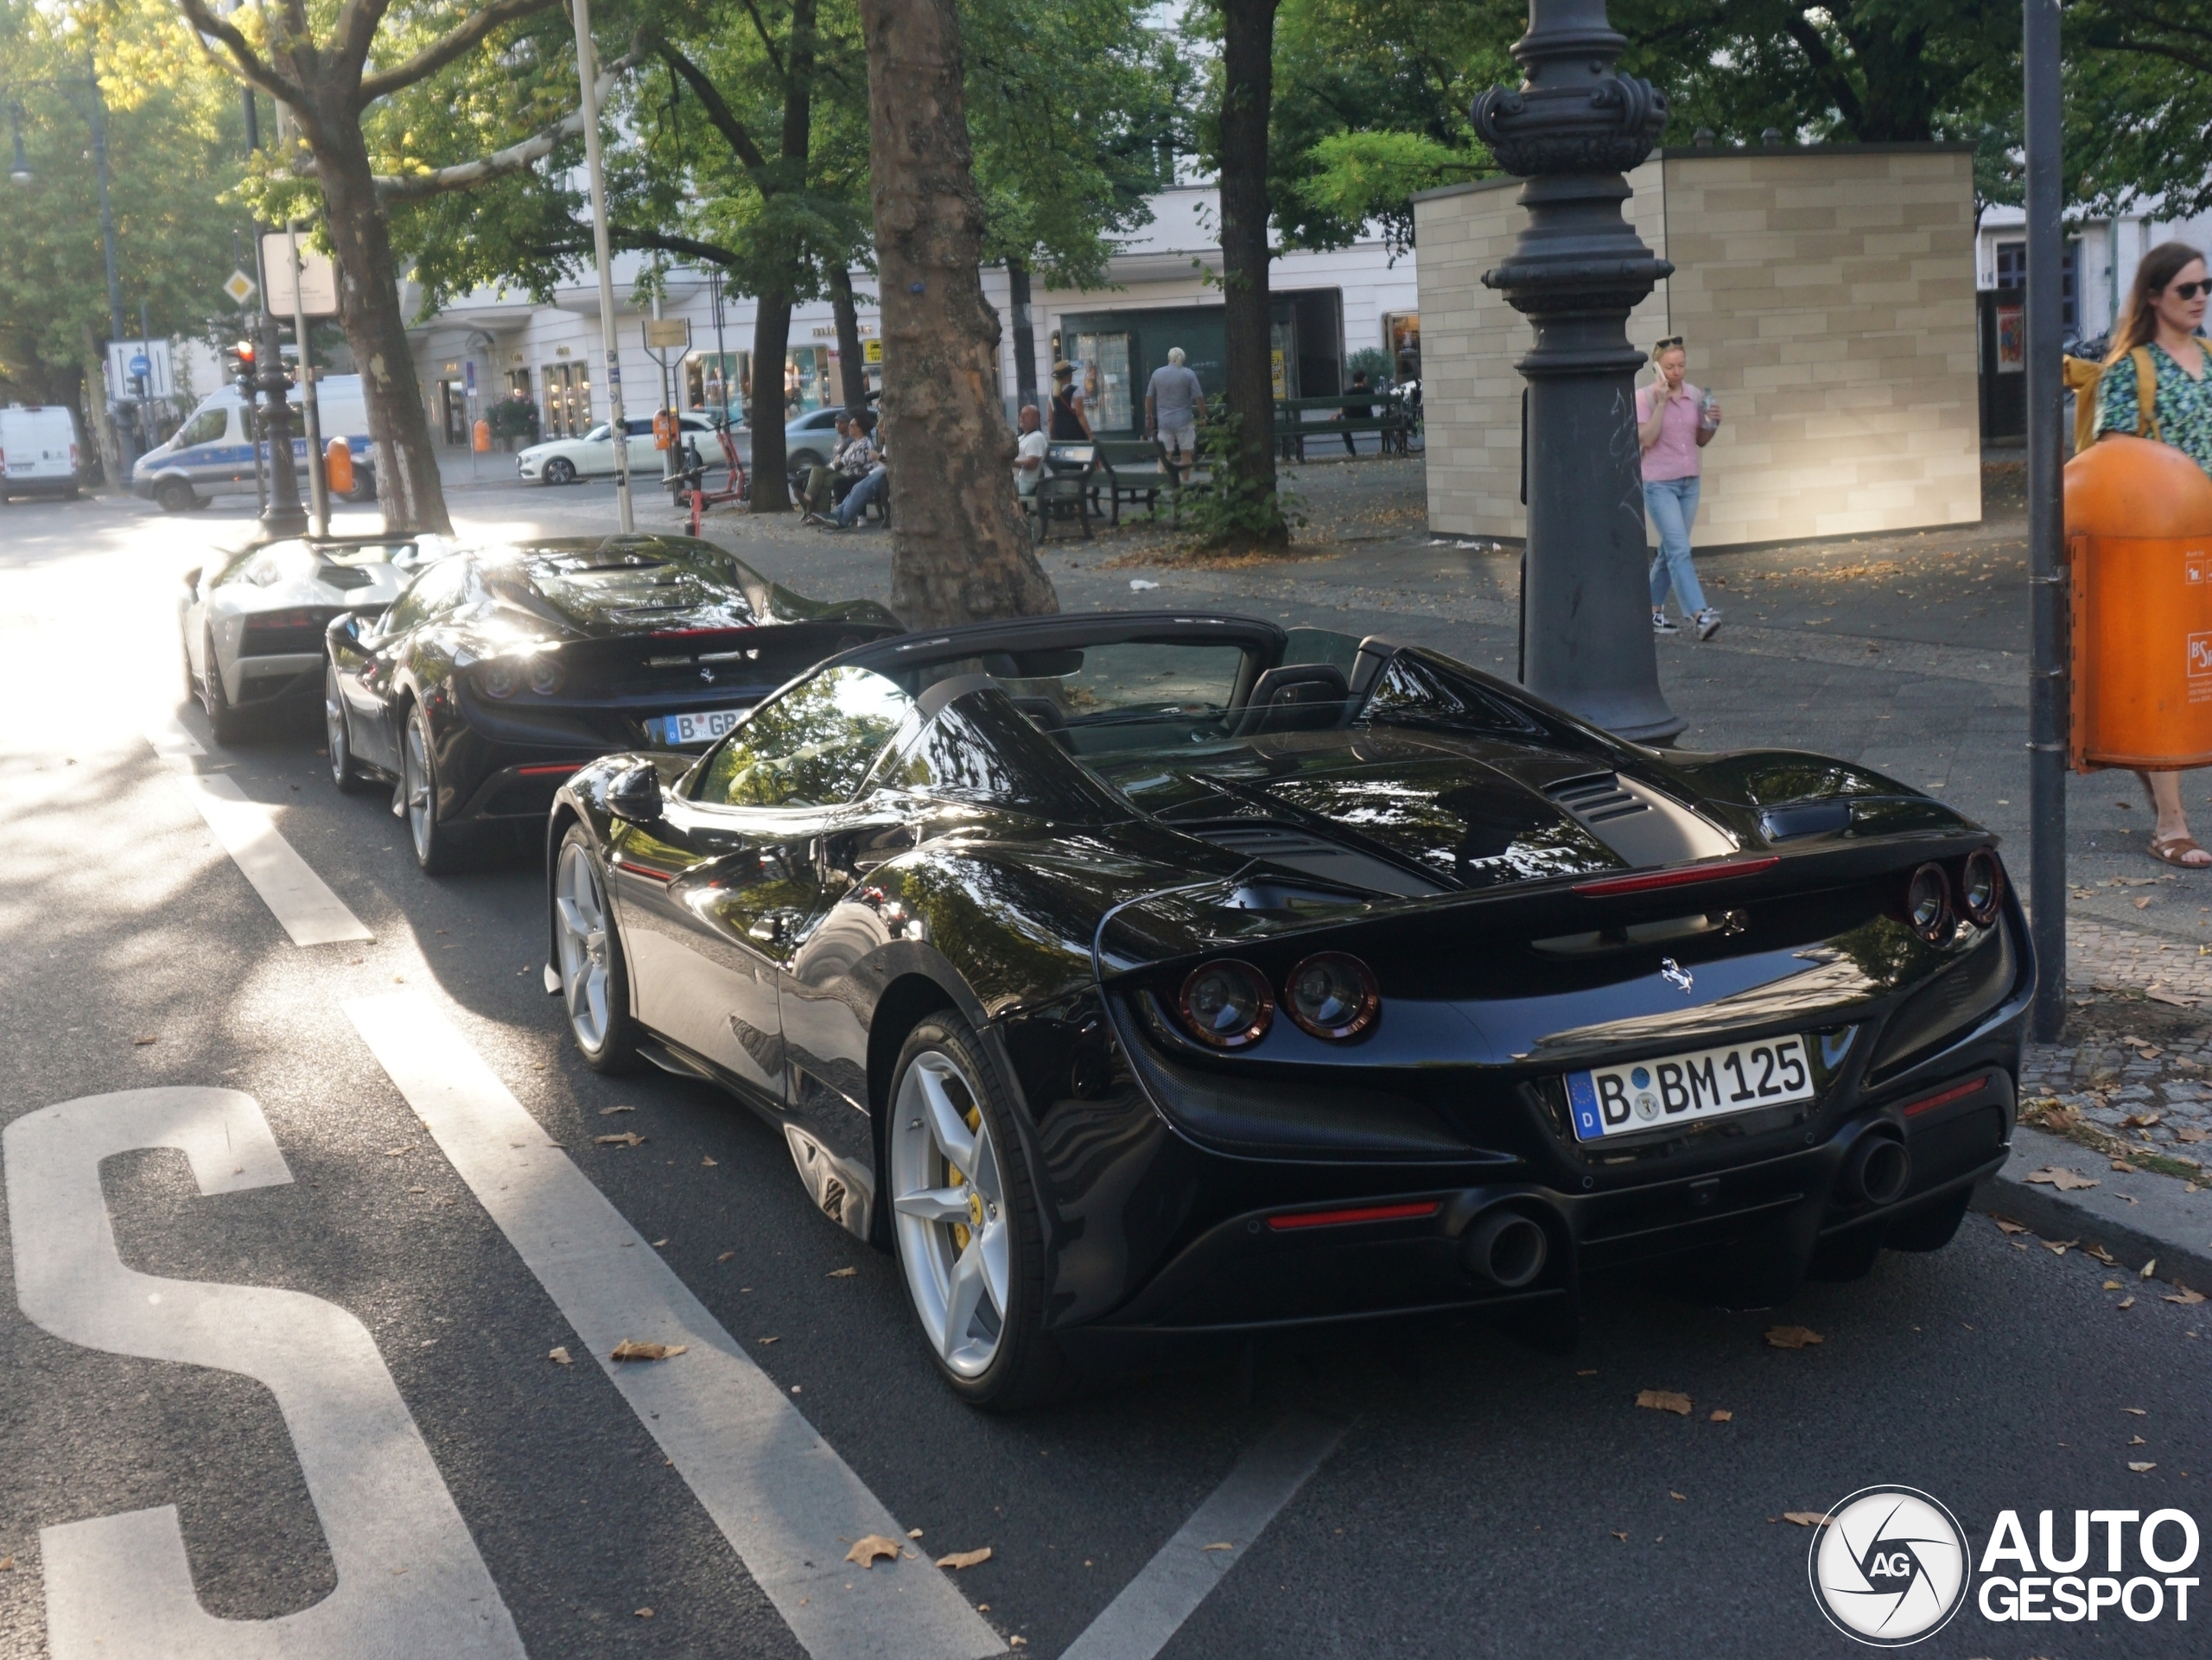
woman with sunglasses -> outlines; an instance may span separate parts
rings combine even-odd
[[[2202,337],[2211,283],[2203,255],[2187,244],[2171,240],[2145,252],[2136,271],[2097,391],[2096,430],[2149,437],[2178,448],[2212,475],[2212,348]],[[2138,773],[2151,798],[2157,818],[2149,852],[2160,862],[2190,871],[2212,868],[2212,855],[2191,837],[2176,772]],[[2147,381],[2154,391],[2147,410],[2141,389]]]
[[[1667,618],[1662,604],[1670,585],[1700,640],[1709,639],[1720,625],[1719,613],[1707,606],[1693,565],[1690,538],[1700,493],[1700,450],[1712,440],[1721,421],[1717,402],[1685,380],[1686,353],[1683,337],[1677,335],[1658,340],[1651,353],[1657,378],[1637,392],[1636,410],[1642,454],[1642,480],[1646,508],[1659,536],[1660,548],[1649,570],[1654,633],[1675,633],[1678,626]]]

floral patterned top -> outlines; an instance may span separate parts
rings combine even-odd
[[[2212,474],[2212,353],[2199,347],[2196,348],[2207,358],[2202,379],[2192,379],[2164,348],[2154,344],[2150,347],[2156,375],[2156,414],[2164,442],[2185,452],[2209,474]],[[2129,357],[2123,357],[2107,366],[2098,385],[2097,433],[2114,431],[2133,436],[2138,429],[2139,402],[2137,373]]]

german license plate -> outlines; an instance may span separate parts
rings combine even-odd
[[[705,712],[680,714],[652,718],[646,722],[648,733],[658,741],[677,747],[710,742],[728,734],[750,710],[741,709]]]
[[[1574,1135],[1582,1142],[1811,1099],[1815,1094],[1803,1038],[1792,1035],[1571,1073],[1567,1079]]]

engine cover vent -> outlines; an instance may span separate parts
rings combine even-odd
[[[1631,866],[1639,868],[1669,865],[1722,855],[1737,850],[1736,842],[1715,825],[1656,788],[1629,777],[1606,773],[1580,775],[1554,783],[1545,791],[1545,796]]]
[[[1550,798],[1586,824],[1592,825],[1651,811],[1647,804],[1622,787],[1617,775],[1610,773],[1574,778],[1553,785],[1547,792]]]

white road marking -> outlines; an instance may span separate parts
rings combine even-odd
[[[813,1660],[977,1660],[1006,1648],[947,1577],[923,1556],[860,1569],[844,1561],[848,1542],[870,1534],[904,1537],[899,1523],[565,1153],[558,1148],[432,1002],[411,991],[350,1001],[344,1007],[372,1051],[458,1172],[660,1447]],[[686,1354],[664,1362],[620,1364],[607,1358],[623,1339],[689,1346]]]
[[[304,946],[375,938],[276,830],[271,808],[248,798],[235,780],[224,773],[203,774],[193,768],[191,760],[206,753],[188,731],[173,722],[147,733],[147,739],[188,793],[215,836],[297,946]]]
[[[170,1087],[83,1097],[24,1115],[1,1135],[18,1300],[26,1316],[54,1336],[90,1349],[241,1373],[262,1382],[276,1399],[337,1571],[337,1589],[310,1608],[263,1622],[217,1619],[198,1604],[175,1507],[167,1505],[41,1530],[48,1642],[54,1660],[412,1660],[429,1655],[521,1660],[524,1651],[510,1615],[369,1332],[354,1316],[325,1300],[294,1291],[162,1278],[131,1271],[120,1262],[99,1173],[102,1160],[141,1147],[181,1149],[203,1194],[236,1193],[292,1180],[257,1102],[234,1090]]]
[[[1344,1421],[1299,1411],[1249,1449],[1189,1520],[1065,1651],[1061,1660],[1153,1660],[1274,1517],[1333,1451],[1350,1425]],[[1207,1549],[1225,1542],[1234,1547],[1227,1550]]]

